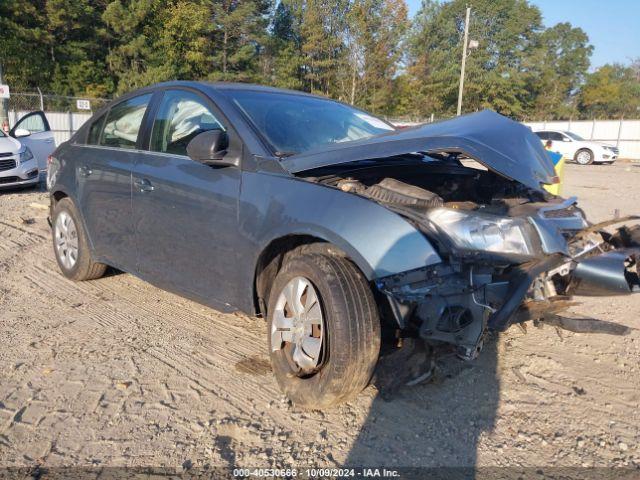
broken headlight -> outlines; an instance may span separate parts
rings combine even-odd
[[[448,238],[456,249],[467,251],[477,251],[486,252],[500,256],[534,257],[539,253],[539,240],[534,229],[526,219],[520,218],[511,218],[444,208],[430,210],[427,215],[429,220],[434,227]]]

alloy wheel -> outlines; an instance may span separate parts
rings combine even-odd
[[[78,237],[76,225],[72,217],[65,211],[61,211],[56,220],[55,224],[54,233],[56,253],[61,263],[66,269],[71,270],[76,264],[78,257]]]
[[[579,164],[586,165],[590,163],[591,159],[591,153],[585,150],[578,153],[576,159]]]
[[[321,367],[325,332],[323,315],[317,291],[310,281],[303,277],[295,277],[286,284],[279,296],[274,310],[271,331],[271,348],[273,352],[284,348],[298,373],[311,373]]]

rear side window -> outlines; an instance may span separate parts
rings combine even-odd
[[[165,92],[153,126],[151,138],[150,150],[158,152],[180,155],[187,155],[186,147],[191,140],[200,133],[211,130],[225,130],[206,103],[201,97],[194,93],[180,90],[174,90]]]
[[[98,145],[100,141],[100,136],[102,129],[106,116],[106,114],[101,115],[90,127],[87,139],[87,144],[92,145]]]
[[[147,94],[124,101],[112,107],[107,116],[99,143],[100,145],[119,148],[135,149],[137,140],[145,112],[151,98],[151,94]]]

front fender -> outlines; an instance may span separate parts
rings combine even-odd
[[[289,235],[311,235],[331,243],[344,251],[370,280],[438,263],[441,259],[434,248],[424,235],[406,220],[397,214],[370,200],[329,187],[291,177],[255,172],[244,172],[240,205],[240,229],[256,245],[258,254],[274,240]]]

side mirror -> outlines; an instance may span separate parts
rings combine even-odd
[[[237,166],[237,158],[226,158],[229,141],[227,133],[224,131],[216,129],[203,132],[194,137],[187,145],[187,154],[194,161],[208,165],[215,166]]]
[[[15,130],[14,133],[15,138],[26,137],[31,135],[31,132],[28,130],[23,128],[19,128]]]

